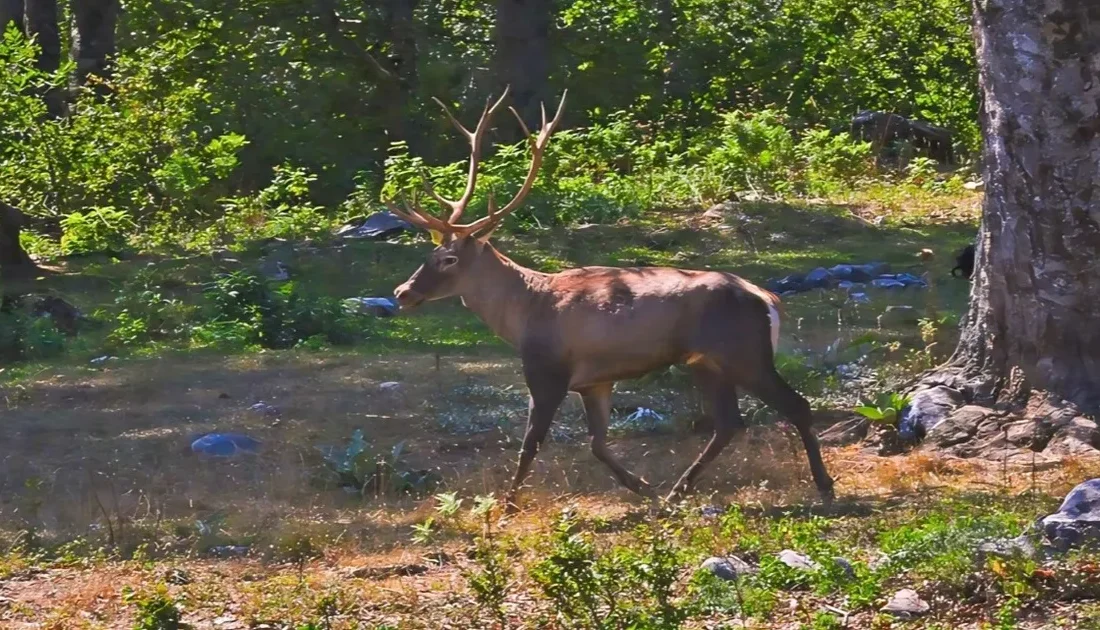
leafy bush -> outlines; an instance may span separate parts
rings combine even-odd
[[[0,362],[13,362],[17,361],[46,359],[58,356],[65,351],[66,337],[57,329],[51,317],[46,316],[34,317],[14,308],[0,309]]]
[[[103,253],[118,253],[127,247],[127,234],[132,232],[134,225],[127,212],[110,207],[92,208],[88,213],[72,212],[61,220],[62,235],[60,247],[63,254]]]
[[[567,515],[563,515],[557,525],[545,557],[530,569],[531,576],[546,596],[553,602],[558,621],[565,627],[584,628],[677,628],[687,617],[690,610],[674,598],[674,586],[679,576],[683,560],[682,552],[675,543],[671,532],[660,526],[652,528],[641,526],[634,532],[635,544],[631,546],[616,546],[600,554],[591,536],[574,531],[577,524]]]
[[[322,454],[325,467],[338,486],[360,493],[371,492],[376,495],[388,492],[401,494],[410,493],[424,493],[432,490],[441,480],[438,474],[431,471],[410,470],[402,458],[404,453],[404,441],[397,443],[387,451],[377,449],[365,439],[361,429],[356,429],[345,448],[324,447],[319,449]]]

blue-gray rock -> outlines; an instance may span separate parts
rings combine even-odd
[[[1069,492],[1056,513],[1047,516],[1040,521],[1040,526],[1045,536],[1057,550],[1064,551],[1100,539],[1100,478],[1094,478],[1081,483]]]
[[[728,581],[733,581],[742,576],[755,573],[757,569],[746,562],[734,556],[727,557],[713,557],[709,558],[702,563],[701,568],[710,572],[718,578]]]
[[[829,271],[823,267],[819,267],[809,272],[806,276],[803,285],[806,289],[821,288],[827,288],[831,286],[833,282],[833,278]]]
[[[791,550],[783,550],[778,555],[779,560],[788,567],[799,570],[806,571],[815,571],[820,569],[820,565],[816,562],[807,556]]]
[[[859,304],[865,304],[870,303],[870,298],[866,293],[860,292],[850,293],[848,297],[851,302]]]
[[[391,317],[395,315],[399,312],[399,307],[395,301],[389,298],[381,297],[358,297],[345,300],[348,309],[357,313],[373,315],[377,317]]]
[[[409,224],[390,212],[386,211],[373,214],[361,221],[347,224],[342,227],[336,232],[337,236],[347,239],[371,239],[378,240],[387,238],[412,228]]]
[[[211,433],[200,436],[191,443],[192,452],[205,455],[219,457],[231,457],[245,453],[256,453],[262,444],[254,438],[245,435],[229,433]]]
[[[871,281],[872,286],[883,289],[888,289],[905,288],[905,283],[892,278],[884,278],[880,277]]]

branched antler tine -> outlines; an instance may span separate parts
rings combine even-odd
[[[543,108],[543,125],[538,137],[530,141],[532,156],[528,172],[524,182],[520,189],[513,198],[504,206],[494,213],[491,205],[489,215],[466,225],[453,225],[467,235],[480,231],[484,228],[494,226],[506,216],[518,207],[534,185],[550,137],[561,120],[565,98],[564,92],[563,97],[553,120],[547,122],[545,116],[545,108]],[[529,136],[529,132],[519,115],[514,109],[510,108]]]
[[[452,124],[462,135],[468,139],[472,138],[472,133],[461,124],[453,115],[445,104],[439,99],[432,96],[432,100],[440,106],[447,118]]]
[[[529,129],[525,123],[520,115],[514,107],[509,107],[509,111],[513,114],[523,131],[526,137],[531,138],[531,133]]]
[[[474,194],[478,173],[482,138],[489,126],[489,122],[503,104],[508,94],[509,88],[506,87],[500,98],[490,107],[488,101],[474,132],[469,135],[471,149],[467,185],[461,197],[450,204],[452,211],[447,223],[453,224],[460,219]]]
[[[544,102],[540,102],[541,124],[542,128],[546,128],[547,124],[547,116]]]
[[[564,106],[568,90],[563,90],[562,96],[557,110],[553,119],[550,124],[552,130],[556,128],[560,123],[564,110]]]
[[[445,207],[453,210],[456,202],[446,199],[436,191],[431,183],[429,175],[426,171],[422,170],[421,173],[422,181],[422,185],[425,191],[437,202]]]

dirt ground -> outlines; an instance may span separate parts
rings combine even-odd
[[[408,467],[436,470],[461,497],[502,491],[514,464],[525,413],[518,363],[507,358],[399,356],[288,352],[232,357],[194,355],[107,362],[103,365],[45,372],[30,381],[0,389],[0,524],[10,533],[33,517],[45,538],[103,538],[104,528],[122,545],[152,544],[151,558],[117,562],[74,553],[73,562],[45,568],[11,566],[0,584],[0,619],[4,628],[123,628],[132,625],[133,607],[124,600],[123,587],[141,588],[172,575],[187,575],[171,588],[198,604],[184,616],[196,628],[254,628],[266,610],[314,610],[313,592],[325,591],[356,602],[357,620],[406,627],[440,627],[447,608],[470,604],[460,567],[461,542],[445,539],[426,545],[410,543],[411,526],[433,513],[431,497],[352,496],[320,480],[319,446],[343,444],[357,427],[382,450],[403,441]],[[1063,491],[1085,476],[1100,472],[1093,462],[1066,461],[1058,469],[1033,472],[986,462],[952,460],[920,452],[882,459],[855,446],[825,450],[826,461],[838,482],[840,509],[867,515],[944,488]],[[505,525],[512,532],[542,532],[556,513],[569,505],[614,528],[647,518],[647,506],[620,487],[588,451],[578,402],[570,399],[558,419],[561,429],[543,449],[523,499],[524,513]],[[794,431],[782,424],[753,427],[711,467],[694,501],[759,507],[810,505],[816,496]],[[703,446],[706,435],[679,430],[676,434],[616,437],[613,447],[628,465],[661,488],[667,488]],[[305,530],[328,541],[322,556],[296,564],[262,551],[241,559],[211,559],[205,548],[214,542],[276,545],[282,536]],[[264,441],[260,453],[223,462],[191,454],[190,439],[207,431],[240,431]],[[695,402],[691,391],[654,385],[624,389],[615,402],[626,409],[659,403],[683,417],[691,417]],[[503,427],[466,436],[440,424],[438,417],[486,414],[500,414]],[[488,410],[470,402],[478,387],[505,394],[504,402]],[[182,536],[197,523],[218,521],[219,536]],[[508,608],[521,620],[534,602],[514,601]],[[424,555],[443,553],[443,564],[425,563]],[[251,410],[259,401],[276,409]],[[177,543],[161,534],[175,529]]]

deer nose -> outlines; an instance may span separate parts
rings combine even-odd
[[[399,306],[403,309],[412,308],[423,302],[424,297],[406,285],[402,285],[395,289],[394,296]]]

